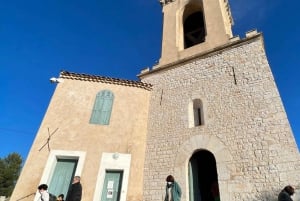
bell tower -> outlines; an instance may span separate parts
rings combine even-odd
[[[299,187],[300,175],[300,161],[298,149],[265,52],[262,33],[255,31],[246,32],[245,38],[233,37],[231,28],[233,24],[227,0],[161,0],[164,18],[163,22],[162,53],[159,63],[151,68],[144,69],[139,76],[142,82],[152,85],[149,104],[144,172],[144,201],[162,201],[166,192],[164,183],[166,176],[172,174],[176,181],[181,187],[182,192],[181,201],[210,201],[219,200],[223,201],[276,200],[279,192],[287,183]]]
[[[162,42],[161,57],[159,61],[158,67],[189,57],[202,52],[208,51],[218,46],[226,44],[232,36],[232,32],[231,28],[233,23],[229,6],[228,0],[160,0],[163,13],[163,31]]]

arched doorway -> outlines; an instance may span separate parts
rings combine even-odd
[[[214,155],[210,152],[206,150],[199,150],[193,154],[189,161],[188,173],[189,179],[189,193],[190,201],[216,201],[221,199],[219,197],[218,178],[216,166],[216,161]]]

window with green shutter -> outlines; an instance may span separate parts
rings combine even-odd
[[[90,121],[91,124],[108,125],[110,120],[112,108],[113,104],[114,96],[112,92],[108,90],[103,90],[99,92],[96,97]]]

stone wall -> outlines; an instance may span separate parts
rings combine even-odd
[[[188,200],[187,166],[189,159],[196,150],[207,150],[214,154],[216,160],[220,191],[222,201],[240,201],[259,200],[260,196],[276,192],[287,184],[299,185],[299,153],[278,91],[265,53],[262,35],[256,35],[220,48],[212,52],[200,55],[192,59],[188,59],[147,72],[142,75],[142,81],[153,84],[153,89],[150,101],[149,120],[144,183],[144,197],[146,201],[163,201],[166,175],[172,174],[182,187],[183,193],[183,201]],[[201,99],[203,103],[205,125],[189,128],[189,123],[188,105],[195,99]]]

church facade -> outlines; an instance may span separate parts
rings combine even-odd
[[[262,34],[255,31],[247,32],[245,38],[234,37],[231,30],[233,22],[227,0],[161,0],[164,18],[161,57],[158,64],[150,68],[142,70],[138,76],[140,81],[126,80],[62,71],[55,91],[13,193],[11,200],[37,200],[36,187],[41,183],[47,183],[52,194],[66,193],[73,176],[78,175],[82,177],[83,193],[82,201],[143,201],[164,201],[165,189],[165,178],[171,174],[182,188],[182,201],[213,201],[218,199],[226,201],[272,200],[279,190],[288,184],[298,186],[300,177],[300,168],[299,152],[266,56]],[[214,187],[218,194],[212,193]]]

